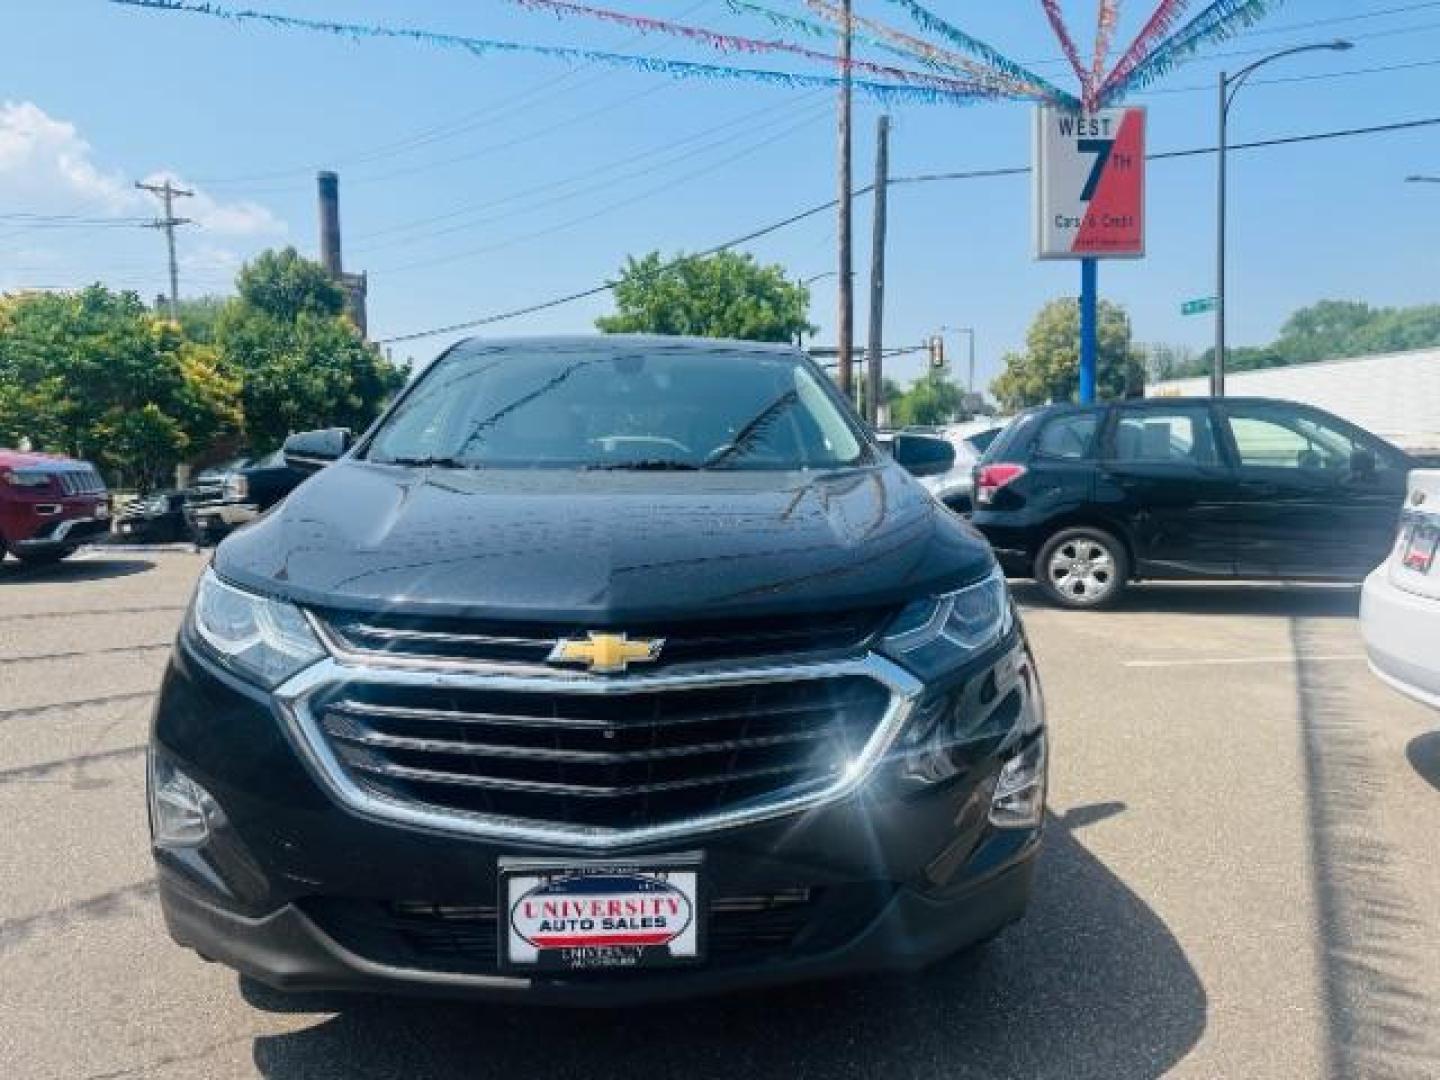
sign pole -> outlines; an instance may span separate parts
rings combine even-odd
[[[1079,401],[1083,404],[1092,404],[1096,399],[1098,352],[1098,280],[1098,260],[1094,258],[1081,259],[1082,286],[1080,300],[1080,346]]]

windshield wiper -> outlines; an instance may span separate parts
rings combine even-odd
[[[701,466],[680,460],[655,458],[616,462],[591,463],[582,467],[588,471],[698,471]]]
[[[464,468],[477,468],[478,466],[453,457],[441,456],[398,456],[382,459],[379,463],[411,467]]]

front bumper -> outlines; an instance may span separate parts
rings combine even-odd
[[[1391,563],[1387,561],[1369,575],[1362,590],[1361,629],[1371,668],[1378,677],[1401,692],[1434,708],[1440,709],[1440,669],[1434,643],[1440,639],[1440,601],[1400,589],[1390,581]]]
[[[40,552],[73,548],[87,541],[106,534],[109,530],[109,520],[103,517],[76,517],[58,521],[45,527],[29,538],[11,544],[12,549],[20,553]]]
[[[914,970],[981,940],[1022,916],[1029,896],[1040,829],[995,829],[987,818],[1000,769],[1015,749],[1012,731],[1040,729],[1044,711],[1024,640],[1017,632],[1004,647],[944,688],[974,705],[976,722],[965,740],[945,747],[947,769],[936,766],[934,743],[885,755],[855,790],[787,814],[674,836],[643,839],[598,853],[560,840],[456,832],[419,820],[389,819],[345,802],[302,747],[303,737],[271,698],[234,679],[181,645],[177,650],[156,708],[153,743],[214,797],[224,820],[199,849],[156,849],[164,914],[174,940],[270,985],[291,989],[375,990],[603,1006],[731,991],[856,973]],[[499,861],[518,858],[629,863],[682,854],[703,856],[705,889],[712,902],[710,958],[700,967],[614,974],[516,975],[497,964]],[[720,924],[720,899],[770,898],[803,892],[809,904],[790,926]],[[395,909],[435,908],[430,921],[396,922]],[[460,922],[454,912],[484,908],[489,922]],[[1014,695],[995,691],[997,673],[1019,686]],[[926,756],[921,780],[911,758]]]
[[[849,940],[822,952],[775,957],[763,965],[719,965],[636,974],[528,977],[496,973],[471,973],[398,966],[356,954],[330,936],[295,903],[253,919],[210,903],[177,874],[162,871],[158,889],[167,928],[175,941],[275,988],[293,991],[351,991],[420,994],[581,1006],[616,1007],[649,1001],[679,999],[866,973],[912,972],[989,937],[1024,915],[1032,889],[1035,844],[1028,844],[1021,855],[1003,869],[952,898],[937,901],[907,888],[898,889],[874,918]]]
[[[202,530],[233,529],[255,520],[261,514],[258,505],[245,503],[223,503],[220,504],[189,506],[184,509],[185,516],[191,527]]]

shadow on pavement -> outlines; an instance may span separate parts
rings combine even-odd
[[[109,558],[102,555],[75,561],[66,561],[45,565],[27,565],[12,559],[0,560],[0,584],[19,581],[30,582],[87,582],[135,575],[154,568],[155,564],[153,560],[130,558]]]
[[[1028,917],[994,942],[914,977],[858,980],[672,1005],[606,1012],[316,995],[289,998],[242,979],[241,991],[255,1007],[276,1012],[334,1012],[309,1028],[256,1038],[253,1054],[261,1075],[272,1078],[509,1078],[519,1076],[604,1078],[645,1076],[779,1078],[816,1077],[1087,1078],[1114,1080],[1161,1077],[1186,1055],[1205,1030],[1207,1002],[1204,990],[1178,943],[1158,917],[1075,838],[1076,829],[1123,810],[1117,803],[1078,809],[1049,825],[1035,899]]]
[[[1387,839],[1381,794],[1389,764],[1378,742],[1374,716],[1354,699],[1354,680],[1343,666],[1305,658],[1324,648],[1325,636],[1310,622],[1298,618],[1291,627],[1295,661],[1318,922],[1318,947],[1330,1075],[1341,1077],[1440,1077],[1440,1042],[1434,1035],[1437,1003],[1429,992],[1425,923],[1408,890],[1394,845]],[[1440,747],[1423,736],[1409,744],[1409,760],[1433,784],[1440,775]]]
[[[1207,582],[1154,582],[1137,584],[1130,587],[1115,607],[1107,610],[1106,615],[1155,614],[1332,618],[1353,618],[1359,613],[1360,586],[1343,585]],[[1054,608],[1033,582],[1011,582],[1015,598],[1027,606]],[[1088,613],[1076,612],[1077,617],[1083,618]]]
[[[1418,775],[1436,789],[1440,791],[1440,730],[1416,737],[1407,746],[1407,758]]]

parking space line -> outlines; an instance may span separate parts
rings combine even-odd
[[[1130,668],[1160,668],[1282,664],[1289,665],[1301,662],[1357,662],[1366,660],[1365,654],[1336,654],[1332,655],[1304,655],[1228,658],[1189,658],[1134,660],[1123,662],[1123,666]]]

